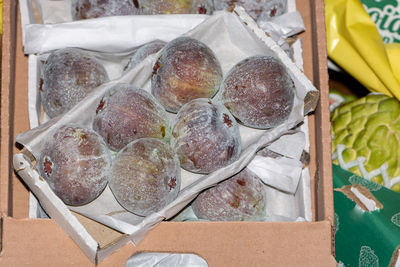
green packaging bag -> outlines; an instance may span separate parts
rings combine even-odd
[[[382,37],[384,43],[400,43],[400,1],[396,0],[361,0],[362,4],[369,15],[376,25],[379,33]]]
[[[370,267],[387,266],[396,266],[400,265],[400,258],[399,254],[400,246],[400,194],[386,188],[340,168],[339,166],[333,164],[333,176],[335,219],[335,249],[338,266],[366,266]],[[347,196],[344,192],[356,188],[363,188],[375,198],[382,206],[376,205],[381,208],[374,211],[364,211],[361,206]]]

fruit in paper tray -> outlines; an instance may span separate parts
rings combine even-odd
[[[241,139],[238,126],[234,118],[222,104],[205,98],[193,100],[182,107],[177,114],[176,121],[172,131],[171,145],[176,151],[180,160],[182,168],[195,173],[209,173],[227,165],[233,162],[239,157],[241,150]]]
[[[37,162],[37,168],[42,176],[48,183],[50,187],[60,199],[62,199],[66,205],[83,205],[88,203],[95,199],[104,189],[107,184],[107,179],[111,165],[111,157],[106,145],[100,136],[92,130],[73,125],[65,125],[56,130],[44,145]]]
[[[43,83],[39,88],[42,104],[47,115],[52,118],[64,113],[73,107],[91,92],[92,90],[108,80],[108,75],[103,65],[95,58],[83,50],[75,48],[65,48],[53,52],[47,59],[44,65],[43,76]]]
[[[335,163],[340,164],[342,168],[347,169],[376,183],[383,185],[400,193],[400,151],[399,147],[400,137],[400,102],[394,98],[379,94],[371,94],[367,96],[353,101],[344,103],[333,111],[331,118],[332,126],[331,130],[332,138],[332,150],[334,153]]]
[[[142,61],[147,57],[152,54],[156,53],[163,48],[166,44],[166,42],[159,40],[155,40],[153,41],[145,44],[138,49],[131,57],[124,71],[127,71],[131,69]]]
[[[119,152],[113,162],[109,182],[110,188],[118,202],[127,210],[137,215],[146,216],[161,209],[175,199],[180,189],[181,182],[179,160],[170,146],[165,142],[159,139],[151,138],[141,138],[130,143]]]
[[[121,84],[114,85],[99,102],[97,107],[95,116],[93,122],[93,129],[103,137],[110,149],[118,151],[132,141],[140,138],[149,137],[157,138],[165,140],[169,140],[170,136],[171,128],[165,109],[161,106],[151,94],[146,91],[129,84]]]
[[[72,0],[72,16],[74,20],[80,20],[111,16],[134,15],[140,14],[140,10],[138,7],[137,0],[117,0],[119,1],[111,0]]]
[[[263,129],[271,128],[280,125],[289,117],[294,103],[295,91],[295,86],[285,66],[279,61],[273,57],[269,56],[254,56],[245,59],[234,66],[227,74],[221,86],[222,100],[224,104],[237,120],[245,126]]]
[[[212,0],[138,0],[139,6],[143,13],[148,15],[161,14],[211,14],[213,11],[213,5]]]
[[[245,168],[237,174],[211,188],[204,191],[196,198],[192,204],[192,208],[196,216],[200,219],[215,221],[238,221],[261,220],[265,215],[265,205],[266,207],[263,185],[259,178],[249,170]]]
[[[168,111],[176,113],[181,106],[194,99],[199,98],[210,98],[214,96],[219,89],[222,78],[222,70],[220,64],[212,50],[203,43],[195,39],[187,37],[178,37],[167,44],[162,50],[159,58],[154,65],[151,83],[152,93],[162,104]]]

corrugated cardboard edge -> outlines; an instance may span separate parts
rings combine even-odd
[[[10,171],[11,168],[10,163],[10,159],[12,155],[12,142],[10,142],[10,136],[12,136],[12,125],[10,113],[10,102],[8,101],[12,92],[11,88],[13,88],[12,79],[7,79],[1,78],[1,86],[0,121],[0,171],[0,214],[8,214],[9,208],[9,192],[11,191],[9,187],[9,182],[11,174]],[[1,66],[1,77],[13,77],[12,69],[14,71],[12,59],[13,51],[12,40],[15,40],[15,32],[11,28],[11,20],[16,18],[16,5],[9,2],[12,1],[5,1],[3,4],[3,33],[1,43],[1,55],[2,59]],[[0,226],[0,252],[3,248],[3,220],[1,217]],[[5,38],[5,36],[9,36],[9,38]]]
[[[313,209],[313,219],[318,221],[327,220],[331,223],[332,229],[334,233],[334,217],[333,194],[331,147],[329,101],[329,94],[327,61],[325,19],[325,6],[323,0],[310,0],[308,4],[310,8],[304,7],[298,0],[298,9],[302,15],[303,19],[305,23],[306,31],[299,36],[303,40],[307,39],[302,43],[307,43],[312,46],[312,49],[303,48],[303,58],[312,57],[312,63],[304,59],[304,67],[306,75],[311,79],[313,83],[319,90],[320,100],[317,105],[314,113],[309,121],[310,132],[313,132],[315,136],[320,136],[323,138],[317,142],[311,138],[310,157],[310,170],[312,179],[311,183],[314,199],[312,199]],[[332,252],[334,256],[334,235],[332,233]]]
[[[325,37],[324,2],[321,0],[310,0],[311,10],[312,14],[309,14],[313,23],[311,23],[313,35],[312,34],[313,54],[313,67],[312,79],[316,87],[320,89],[320,100],[316,108],[315,118],[315,122],[318,127],[315,127],[315,135],[323,137],[322,142],[315,147],[316,150],[314,154],[316,157],[315,161],[319,163],[319,167],[316,171],[316,189],[317,202],[319,203],[316,216],[316,220],[329,220],[333,226],[334,218],[332,172],[330,124],[329,105],[329,95],[327,62],[326,43]]]
[[[322,203],[326,205],[318,205],[321,207],[317,211],[317,220],[328,219],[334,225],[333,187],[332,180],[327,178],[332,178],[331,142],[330,130],[329,99],[329,95],[327,61],[325,30],[325,21],[323,15],[315,15],[318,14],[324,14],[325,10],[323,1],[317,0],[315,1],[311,1],[311,5],[314,5],[313,12],[311,15],[314,23],[312,23],[314,28],[313,43],[317,49],[313,50],[315,54],[314,61],[314,83],[320,90],[320,100],[317,107],[320,111],[316,113],[316,122],[319,126],[316,130],[316,135],[325,137],[323,138],[321,146],[316,150],[317,161],[322,161],[321,167],[317,171],[317,175],[320,177],[327,177],[324,179],[319,179],[320,184],[318,184],[317,192],[321,199]]]
[[[15,53],[15,46],[16,34],[15,23],[10,22],[16,20],[17,14],[17,5],[16,1],[3,1],[3,31],[1,49],[2,47],[1,78],[1,84],[0,123],[0,135],[1,139],[0,148],[0,171],[0,212],[12,215],[12,208],[10,204],[11,194],[12,190],[10,190],[11,183],[12,169],[11,162],[13,150],[13,125],[12,121],[13,103],[10,99],[14,99],[14,91],[15,63],[13,60]],[[10,77],[6,79],[2,77]]]

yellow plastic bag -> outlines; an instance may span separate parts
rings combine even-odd
[[[351,75],[372,92],[380,92],[395,97],[400,100],[400,43],[384,44],[375,24],[367,13],[359,0],[325,0],[325,9],[327,40],[327,51],[329,58]]]

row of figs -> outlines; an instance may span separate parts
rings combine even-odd
[[[160,209],[175,199],[180,189],[180,173],[179,160],[171,148],[166,142],[156,138],[140,138],[130,143],[120,151],[113,159],[109,149],[101,136],[91,129],[72,124],[68,124],[57,129],[44,145],[43,150],[38,160],[37,166],[42,177],[46,180],[53,191],[65,204],[75,206],[85,205],[97,198],[108,184],[118,202],[127,210],[141,216],[145,216]]]
[[[78,20],[112,16],[137,15],[173,14],[212,14],[214,10],[223,10],[233,5],[238,5],[243,6],[248,13],[256,20],[266,20],[272,17],[280,15],[286,11],[286,0],[259,0],[255,1],[249,0],[161,0],[121,0],[117,1],[111,0],[73,0],[71,9],[73,19]]]
[[[239,62],[223,77],[219,61],[211,49],[200,41],[187,37],[180,37],[168,43],[153,42],[138,49],[129,62],[128,69],[150,54],[160,50],[159,56],[154,65],[151,80],[151,93],[129,84],[119,83],[110,88],[94,108],[92,126],[87,128],[76,125],[66,125],[55,131],[45,144],[38,160],[38,169],[57,195],[68,205],[84,205],[95,199],[108,184],[117,201],[127,210],[137,215],[146,216],[166,206],[176,198],[180,189],[181,177],[181,168],[196,173],[207,174],[230,164],[239,158],[242,148],[238,122],[246,126],[265,129],[277,126],[287,119],[292,109],[295,93],[294,84],[284,65],[272,56],[254,56]],[[105,69],[94,57],[79,49],[69,48],[57,51],[50,55],[44,65],[43,80],[40,91],[45,112],[51,117],[62,114],[76,104],[92,90],[108,79]],[[260,181],[250,172],[245,170],[201,194],[193,204],[193,209],[199,218],[213,220],[253,220],[261,217],[265,207],[264,193]],[[168,112],[176,113],[174,121],[170,120]],[[220,100],[212,99],[220,89]]]
[[[238,63],[223,77],[221,66],[217,57],[207,45],[195,39],[188,37],[179,37],[166,44],[161,41],[155,41],[147,44],[138,49],[130,59],[126,69],[131,68],[149,55],[159,51],[159,56],[154,65],[151,80],[151,93],[168,112],[177,113],[183,105],[195,99],[202,98],[213,98],[220,89],[220,100],[235,118],[239,122],[246,126],[262,129],[272,128],[284,122],[289,116],[293,106],[295,94],[295,86],[285,66],[278,60],[271,56],[255,56],[247,58]],[[52,118],[66,112],[78,103],[94,89],[108,80],[107,72],[102,64],[93,56],[86,51],[75,48],[65,48],[54,52],[48,57],[44,65],[42,82],[39,89],[44,109],[47,115]],[[123,96],[113,102],[119,107],[119,101],[129,101]]]
[[[140,138],[130,143],[117,153],[113,161],[103,139],[95,131],[73,124],[63,126],[56,130],[44,146],[43,152],[38,161],[38,168],[42,176],[48,183],[50,187],[65,204],[74,206],[87,204],[97,198],[108,184],[118,202],[127,210],[139,216],[146,216],[161,209],[173,201],[179,193],[181,179],[180,174],[179,161],[175,153],[166,142],[156,138]],[[265,193],[261,182],[258,177],[248,170],[244,168],[242,171],[212,188],[204,191],[193,201],[192,208],[198,218],[215,221],[227,221],[260,220],[265,217]]]

